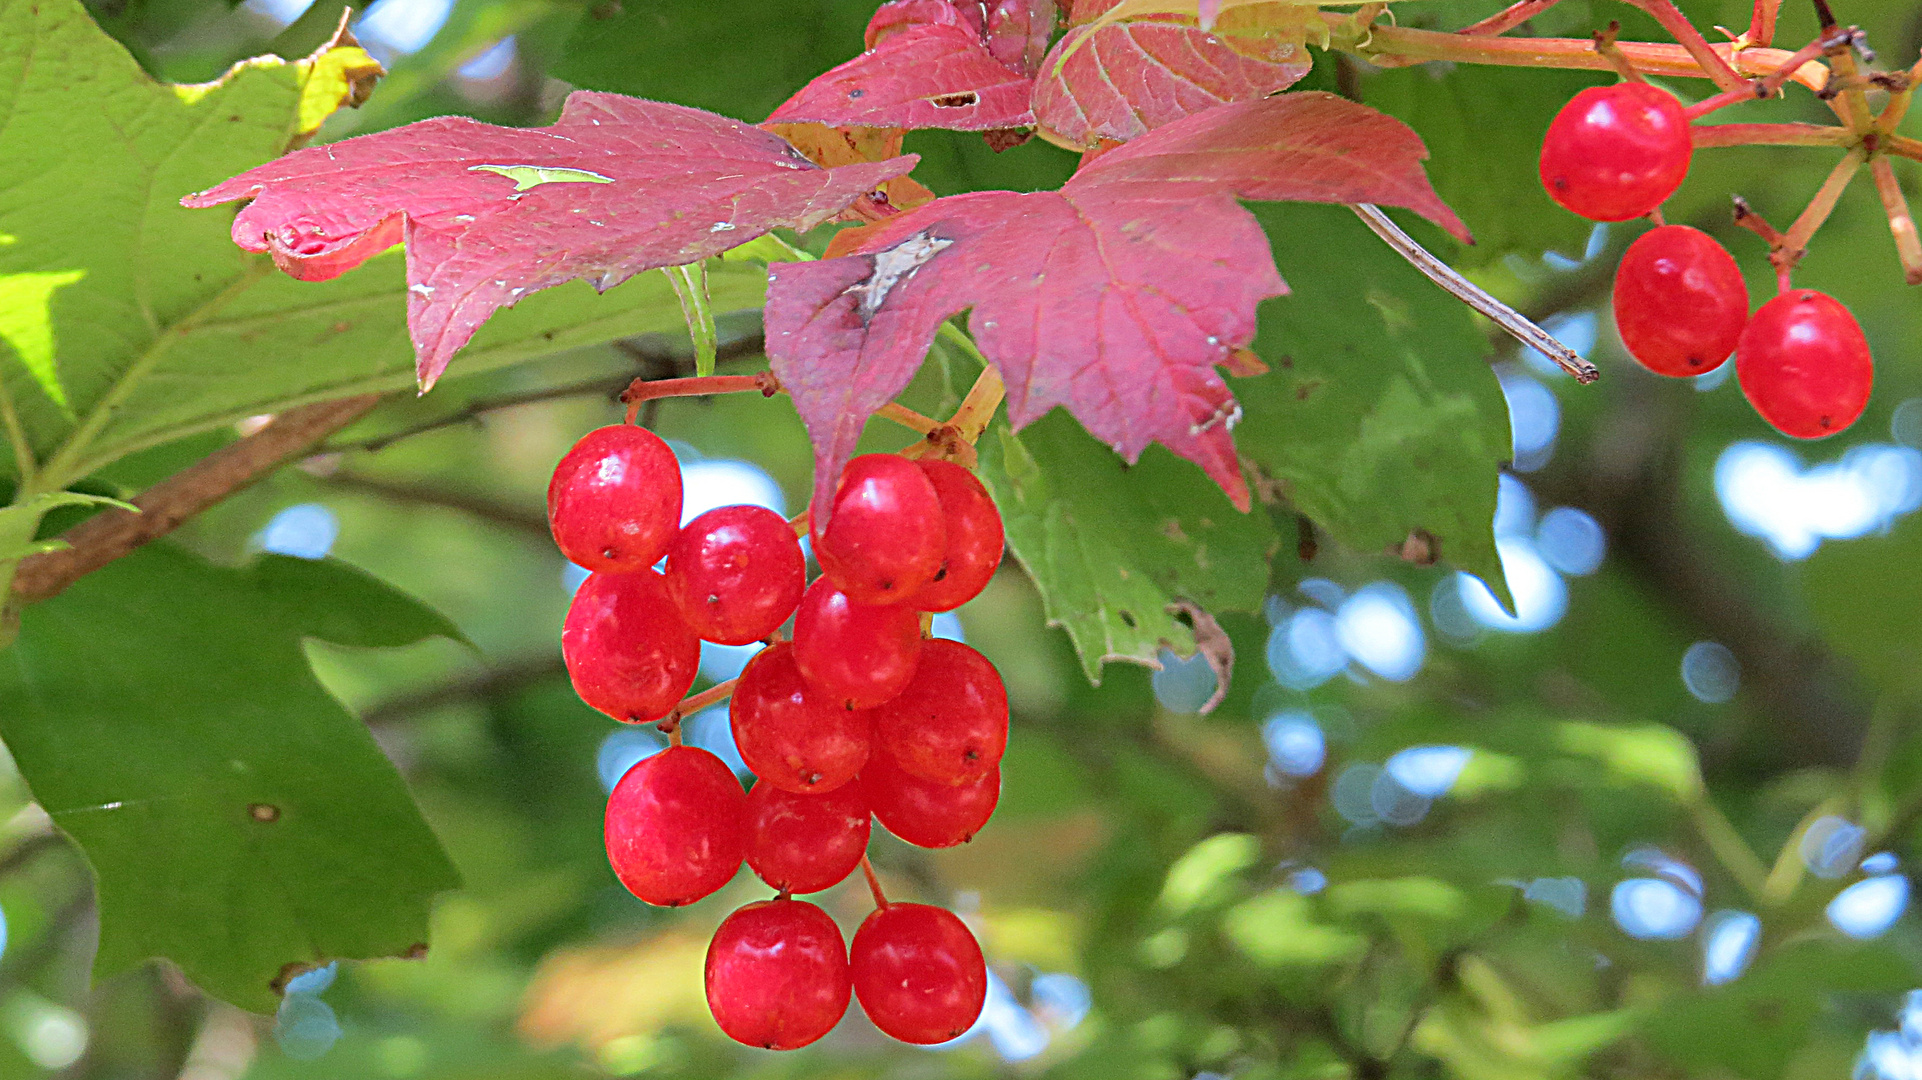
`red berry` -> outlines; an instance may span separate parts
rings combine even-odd
[[[938,494],[947,542],[944,558],[932,579],[909,598],[906,604],[922,611],[947,611],[958,607],[982,592],[1000,564],[1004,543],[1002,520],[990,496],[972,472],[952,462],[928,460],[918,463]]]
[[[617,784],[607,803],[604,825],[609,862],[624,886],[642,901],[661,906],[681,906],[704,898],[731,880],[741,864],[747,844],[746,796],[731,769],[714,754],[692,746],[668,747],[634,765]]]
[[[1652,212],[1678,188],[1688,172],[1692,151],[1692,137],[1687,117],[1676,98],[1646,83],[1625,83],[1582,90],[1553,119],[1544,138],[1540,159],[1540,178],[1554,201],[1575,213],[1598,222],[1626,220]]]
[[[798,794],[827,793],[853,779],[869,757],[871,717],[867,710],[849,709],[807,687],[795,665],[795,646],[784,642],[760,651],[746,666],[731,698],[730,719],[736,746],[750,769],[764,782]]]
[[[813,548],[826,576],[856,601],[869,604],[894,604],[913,594],[936,575],[946,550],[942,510],[935,488],[915,462],[894,454],[868,454],[851,459],[841,474],[826,527],[814,529]]]
[[[1000,774],[997,766],[978,779],[957,784],[929,781],[908,774],[895,763],[892,753],[873,754],[859,779],[875,816],[893,835],[913,845],[928,848],[950,847],[969,841],[992,816],[1000,790]]]
[[[813,1043],[831,1030],[845,1013],[850,998],[851,976],[844,939],[834,921],[818,907],[805,901],[779,899],[748,904],[731,914],[717,929],[708,949],[705,966],[705,990],[710,1009],[721,1030],[740,1043],[768,1049],[791,1050]]]
[[[922,644],[919,613],[903,605],[869,605],[853,602],[824,575],[809,586],[796,613],[794,635],[794,661],[811,688],[829,700],[854,710],[877,706],[900,693],[912,678]]]
[[[577,693],[586,704],[624,722],[645,723],[661,719],[686,695],[699,669],[700,643],[668,593],[661,575],[649,568],[627,573],[599,572],[591,574],[576,591],[562,630],[563,658]]]
[[[619,424],[593,430],[573,446],[557,465],[548,490],[548,514],[555,541],[567,559],[592,571],[636,570],[653,566],[666,551],[680,524],[682,485],[678,460],[665,442],[651,432],[635,425]]]
[[[1734,258],[1708,234],[1684,225],[1664,225],[1642,235],[1626,251],[1616,273],[1612,304],[1618,329],[1627,350],[1646,368],[1661,375],[1696,376],[1716,368],[1732,353],[1750,314],[1747,288]]]
[[[901,1041],[924,1045],[948,1041],[965,1033],[981,1015],[987,989],[986,965],[979,945],[962,921],[946,909],[914,903],[890,903],[868,915],[853,937],[850,962],[855,992],[867,1016],[885,1033]]]
[[[742,645],[768,637],[791,616],[805,588],[805,560],[792,527],[779,515],[761,506],[735,505],[709,511],[688,522],[669,547],[664,571],[669,589],[695,632],[703,639],[726,645]]]
[[[757,783],[747,797],[748,840],[745,860],[766,883],[784,893],[818,892],[840,883],[854,871],[867,848],[871,830],[870,812],[859,782],[853,780],[825,794],[795,794],[767,783]]]
[[[1869,347],[1861,329],[1846,307],[1827,295],[1813,290],[1793,290],[1769,300],[1758,309],[1740,336],[1736,349],[1737,376],[1746,397],[1761,416],[1783,434],[1805,439],[1823,438],[1847,428],[1861,415],[1870,396],[1874,373]]]
[[[1008,738],[1009,712],[1005,688],[993,664],[967,644],[934,638],[924,642],[913,680],[899,696],[875,709],[874,739],[903,771],[922,779],[948,785],[978,779],[999,765]]]

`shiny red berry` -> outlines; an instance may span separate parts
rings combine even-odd
[[[943,908],[911,903],[890,903],[868,915],[853,937],[850,960],[854,989],[866,1015],[882,1032],[904,1042],[924,1045],[948,1041],[965,1033],[980,1016],[987,992],[987,969],[979,944],[958,917]]]
[[[747,797],[748,842],[745,861],[769,886],[786,893],[810,893],[830,888],[845,879],[857,868],[869,842],[872,818],[859,781],[850,781],[825,794],[796,794],[767,783],[757,783]]]
[[[876,819],[898,838],[913,845],[929,848],[951,847],[969,841],[991,818],[1000,792],[1000,774],[998,766],[977,779],[955,784],[924,780],[901,770],[890,753],[875,753],[861,773],[860,781]]]
[[[705,990],[710,1009],[721,1030],[740,1043],[765,1049],[792,1050],[814,1042],[830,1031],[846,1012],[851,992],[851,975],[845,943],[838,927],[823,910],[805,901],[779,899],[750,904],[732,913],[717,929],[708,949],[705,966]]]
[[[617,784],[606,805],[604,828],[608,860],[623,885],[638,898],[661,907],[687,905],[712,893],[732,879],[744,857],[748,835],[745,793],[730,768],[710,751],[682,745],[665,749],[635,764]]]
[[[1861,415],[1870,397],[1874,372],[1867,339],[1848,309],[1828,295],[1812,290],[1793,290],[1769,300],[1757,310],[1742,333],[1736,347],[1736,373],[1744,394],[1759,414],[1781,433],[1803,439],[1820,439],[1846,429]]]
[[[874,739],[906,773],[937,783],[952,784],[976,780],[998,766],[1006,746],[1009,727],[1009,710],[1005,688],[993,664],[971,647],[958,642],[934,638],[924,642],[913,680],[900,695],[875,709]]]
[[[813,550],[826,576],[858,603],[889,604],[905,600],[935,576],[947,549],[941,504],[933,484],[915,462],[894,454],[868,454],[851,459],[840,476],[827,526],[813,531]]]
[[[854,778],[869,757],[871,717],[867,710],[849,709],[807,686],[795,664],[795,645],[783,642],[758,652],[743,670],[730,702],[730,721],[736,745],[745,763],[763,782],[800,794],[819,794],[831,791]]]
[[[792,527],[779,515],[761,506],[735,505],[709,511],[688,522],[669,547],[664,572],[669,589],[695,632],[705,640],[728,645],[743,645],[769,637],[793,613],[805,588],[805,560]]]
[[[949,461],[919,461],[920,467],[936,491],[941,506],[946,542],[944,557],[934,576],[905,602],[918,610],[939,612],[955,609],[982,592],[1001,562],[1005,537],[1000,515],[988,493],[972,472]]]
[[[1678,377],[1699,375],[1716,368],[1732,353],[1750,314],[1748,290],[1734,258],[1715,240],[1699,230],[1683,225],[1664,225],[1641,235],[1626,251],[1614,277],[1613,308],[1618,331],[1626,348],[1644,367],[1659,374]]]
[[[572,447],[557,465],[548,490],[548,514],[555,541],[567,559],[592,571],[641,569],[653,566],[662,557],[681,523],[682,485],[678,460],[666,443],[649,430],[621,423],[590,432]]]
[[[793,644],[795,663],[811,688],[828,700],[853,709],[871,708],[895,697],[912,678],[922,644],[919,613],[903,605],[867,605],[854,602],[824,575],[808,588],[796,613]]]
[[[1576,214],[1596,221],[1620,221],[1648,214],[1675,192],[1687,174],[1692,154],[1692,136],[1686,115],[1675,97],[1644,83],[1626,82],[1581,90],[1553,119],[1544,137],[1539,166],[1542,183],[1555,201]]]
[[[562,628],[563,658],[576,692],[586,704],[616,719],[635,724],[660,720],[685,696],[699,670],[700,642],[667,592],[662,576],[649,568],[630,572],[598,572],[590,575],[576,591]]]

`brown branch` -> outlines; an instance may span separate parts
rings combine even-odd
[[[302,454],[374,407],[380,395],[369,394],[298,407],[281,414],[265,427],[156,484],[132,501],[143,510],[138,514],[111,508],[85,521],[62,536],[71,546],[64,550],[36,555],[21,561],[13,580],[14,599],[29,602],[55,597],[77,579],[174,530],[190,518],[264,477],[284,462]]]
[[[415,715],[452,704],[503,697],[533,685],[566,677],[566,671],[561,655],[556,651],[506,661],[471,676],[378,702],[365,710],[362,719],[367,726],[376,728],[388,726]]]

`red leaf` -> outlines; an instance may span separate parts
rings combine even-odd
[[[242,249],[270,252],[283,271],[309,281],[337,276],[399,240],[406,243],[409,327],[423,389],[433,384],[454,354],[492,313],[531,292],[582,277],[604,290],[644,270],[693,262],[746,242],[778,225],[806,229],[837,214],[861,195],[912,169],[915,156],[823,170],[773,134],[700,110],[601,93],[571,94],[556,125],[512,130],[452,116],[294,152],[181,201],[192,208],[251,198],[235,219],[232,236]]]
[[[1125,142],[1181,117],[1223,103],[1261,98],[1294,84],[1313,67],[1303,44],[1286,34],[1234,39],[1170,18],[1077,27],[1067,33],[1043,63],[1032,101],[1037,122],[1074,145],[1092,149],[1102,137]]]
[[[850,456],[866,418],[907,386],[944,318],[972,308],[968,328],[1006,382],[1009,419],[1019,428],[1060,404],[1130,462],[1153,440],[1200,465],[1245,510],[1249,501],[1229,432],[1240,412],[1216,366],[1237,366],[1254,335],[1258,302],[1285,293],[1263,231],[1236,199],[1382,203],[1409,207],[1466,239],[1461,223],[1433,192],[1420,165],[1427,152],[1414,132],[1390,117],[1325,93],[1299,93],[1214,108],[1159,129],[1087,163],[1059,192],[983,192],[945,198],[863,230],[850,256],[772,267],[765,319],[769,359],[807,426],[816,451],[815,515],[825,515],[830,478]]]
[[[897,0],[878,11],[869,26],[869,50],[815,78],[769,116],[769,123],[815,122],[836,126],[935,128],[972,131],[1028,126],[1034,122],[1029,100],[1033,78],[998,61],[988,48],[979,3],[949,4],[942,0]]]
[[[986,31],[988,48],[995,60],[1032,78],[1039,70],[1050,40],[1056,19],[1056,0],[995,0],[987,16]]]

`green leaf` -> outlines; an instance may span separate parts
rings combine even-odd
[[[1600,761],[1609,776],[1620,783],[1650,785],[1664,791],[1686,805],[1702,798],[1704,787],[1693,743],[1683,733],[1664,725],[1654,724],[1631,726],[1568,722],[1558,725],[1559,741],[1567,751]]]
[[[1246,413],[1235,432],[1237,444],[1289,503],[1348,549],[1371,552],[1399,546],[1417,531],[1426,532],[1436,556],[1482,578],[1508,602],[1492,533],[1499,469],[1511,456],[1507,411],[1498,381],[1487,364],[1491,349],[1467,308],[1422,277],[1344,207],[1265,203],[1253,207],[1271,238],[1279,268],[1293,293],[1262,304],[1256,350],[1274,370],[1233,384]]]
[[[1865,676],[1883,688],[1910,693],[1918,687],[1917,655],[1922,655],[1922,624],[1915,616],[1922,608],[1922,579],[1913,570],[1922,563],[1922,521],[1910,517],[1888,535],[1823,544],[1806,562],[1802,577],[1802,593],[1815,620],[1831,646],[1851,660]]]
[[[242,64],[216,85],[177,87],[154,82],[70,0],[0,0],[0,115],[9,117],[0,139],[0,311],[0,394],[18,415],[18,438],[44,466],[38,489],[61,488],[126,453],[293,404],[412,385],[413,357],[404,326],[406,287],[398,251],[330,282],[298,283],[231,243],[231,213],[183,209],[177,199],[282,153],[313,112],[309,66],[267,58]],[[457,361],[456,373],[472,373],[566,348],[683,325],[673,290],[659,275],[646,275],[599,298],[581,282],[539,293],[491,320]],[[759,306],[765,282],[759,267],[716,267],[709,284],[715,311]]]
[[[1364,102],[1406,122],[1421,135],[1430,152],[1427,171],[1439,195],[1467,223],[1477,242],[1471,247],[1443,238],[1439,230],[1422,229],[1421,236],[1438,238],[1448,259],[1483,265],[1511,252],[1533,256],[1551,250],[1578,258],[1582,254],[1594,224],[1557,206],[1547,195],[1536,170],[1541,139],[1555,113],[1578,91],[1599,81],[1593,73],[1448,64],[1446,68],[1419,66],[1386,71],[1364,82]]]
[[[1244,833],[1222,833],[1210,837],[1193,846],[1170,867],[1157,903],[1164,912],[1173,916],[1184,915],[1200,907],[1219,902],[1227,891],[1229,880],[1254,864],[1260,858],[1260,843],[1257,837]]]
[[[1240,952],[1264,967],[1316,967],[1345,962],[1359,956],[1367,946],[1366,937],[1313,921],[1309,899],[1292,890],[1284,888],[1264,892],[1232,908],[1222,920],[1222,931]]]
[[[810,79],[863,50],[863,30],[876,5],[873,0],[740,0],[723,4],[618,4],[582,19],[550,74],[577,86],[681,103],[757,122]]]
[[[61,506],[109,506],[139,513],[139,508],[121,500],[105,496],[64,490],[44,493],[22,502],[0,508],[0,566],[31,554],[61,549],[68,545],[61,541],[33,541],[41,521],[49,511]]]
[[[1152,445],[1131,468],[1058,409],[1017,434],[1000,423],[989,429],[979,445],[982,477],[1002,513],[1009,545],[1040,591],[1049,623],[1066,628],[1090,681],[1098,682],[1103,662],[1121,659],[1153,666],[1163,644],[1184,656],[1196,650],[1192,630],[1167,610],[1177,597],[1190,599],[1212,612],[1257,610],[1267,581],[1267,562],[1279,542],[1266,516],[1240,514],[1197,468]]]
[[[426,941],[429,902],[436,893],[459,886],[456,874],[393,767],[361,724],[315,682],[300,642],[311,634],[350,644],[407,642],[447,627],[413,601],[338,563],[267,559],[240,570],[218,567],[163,544],[146,547],[80,580],[59,597],[24,610],[17,644],[0,657],[0,732],[35,798],[85,852],[95,871],[101,926],[94,976],[103,979],[158,955],[170,959],[207,992],[251,1010],[272,1011],[285,972],[333,959],[409,955]]]

